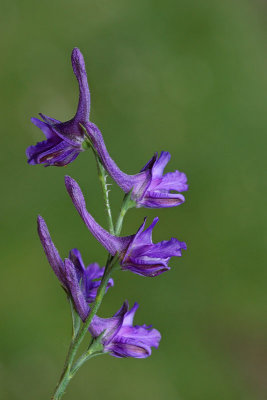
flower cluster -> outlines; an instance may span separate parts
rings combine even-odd
[[[127,236],[119,236],[119,230],[109,232],[97,223],[87,209],[84,196],[77,182],[69,176],[65,176],[65,183],[67,191],[78,213],[91,233],[109,253],[106,267],[101,267],[95,262],[85,267],[80,252],[75,248],[71,250],[68,257],[63,260],[53,242],[44,219],[38,216],[38,233],[47,258],[61,285],[71,300],[75,310],[95,341],[100,340],[103,353],[108,353],[116,357],[125,357],[144,358],[150,356],[152,347],[158,348],[161,336],[158,331],[147,325],[133,325],[133,319],[138,306],[136,302],[130,311],[127,300],[115,315],[109,318],[102,318],[97,315],[97,311],[104,295],[114,284],[111,274],[114,260],[119,263],[122,270],[127,270],[145,277],[155,277],[170,269],[169,263],[172,257],[180,257],[187,244],[174,238],[156,243],[152,242],[152,232],[159,219],[155,218],[149,227],[145,228],[146,218],[134,234]],[[183,194],[188,188],[186,174],[177,170],[164,174],[164,170],[170,159],[170,154],[165,151],[155,154],[137,174],[129,175],[121,171],[108,152],[101,132],[95,124],[89,121],[90,107],[90,95],[83,56],[78,48],[74,48],[71,55],[72,67],[79,84],[79,99],[76,114],[71,120],[64,122],[40,114],[42,120],[32,117],[32,122],[45,134],[46,140],[28,148],[26,152],[29,164],[43,164],[47,166],[64,166],[74,161],[80,152],[92,147],[98,163],[117,184],[131,201],[131,207],[164,208],[177,206],[186,201]],[[122,209],[122,217],[130,207]]]

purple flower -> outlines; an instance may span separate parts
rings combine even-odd
[[[135,273],[140,275],[152,277],[156,276],[170,269],[168,262],[172,256],[182,256],[181,250],[186,248],[186,244],[174,238],[168,241],[163,241],[156,244],[152,243],[152,231],[159,218],[155,218],[152,224],[144,231],[146,219],[140,227],[135,235],[123,237],[119,237],[112,235],[100,226],[89,213],[87,210],[83,194],[78,184],[70,177],[66,175],[65,180],[66,187],[74,205],[88,228],[96,238],[108,251],[112,255],[118,253],[122,270],[130,270]]]
[[[38,233],[47,258],[52,268],[62,285],[69,295],[71,295],[75,307],[82,320],[85,320],[90,310],[88,303],[89,304],[95,301],[97,290],[100,284],[100,278],[102,278],[104,271],[104,267],[101,269],[97,263],[90,264],[87,268],[84,265],[80,252],[76,249],[72,249],[69,254],[69,258],[62,260],[51,238],[45,222],[41,216],[38,216],[37,225],[38,223]],[[108,282],[107,289],[113,285],[113,281],[111,278]]]
[[[90,122],[85,125],[87,131],[104,167],[117,184],[127,193],[132,189],[132,198],[136,203],[137,207],[159,208],[176,206],[184,202],[186,198],[179,192],[188,191],[187,178],[184,172],[177,171],[163,174],[165,167],[170,160],[170,153],[166,152],[161,152],[160,156],[156,153],[152,158],[142,169],[137,175],[128,175],[122,172],[110,156],[107,150],[101,133],[95,124]]]
[[[151,355],[151,347],[158,348],[161,337],[160,332],[150,326],[145,325],[139,326],[133,326],[133,321],[134,315],[138,307],[138,303],[134,304],[133,308],[129,312],[128,302],[125,302],[122,307],[113,317],[105,319],[95,316],[90,326],[89,330],[93,337],[97,337],[104,331],[105,331],[101,340],[105,352],[109,352],[112,356],[121,358],[124,357],[145,358]]]
[[[47,140],[40,142],[33,146],[31,146],[25,151],[28,158],[28,163],[33,165],[36,164],[44,164],[48,166],[52,165],[57,166],[63,166],[73,161],[83,149],[84,133],[79,123],[84,124],[89,120],[90,106],[90,95],[83,56],[78,48],[74,48],[72,52],[71,58],[73,70],[79,85],[79,101],[77,111],[74,117],[70,120],[66,122],[61,122],[57,120],[41,114],[40,115],[43,121],[36,118],[32,118],[32,122],[43,131]]]

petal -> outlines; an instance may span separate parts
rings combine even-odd
[[[44,250],[49,263],[51,266],[54,272],[62,284],[66,287],[66,280],[64,274],[64,265],[62,260],[51,238],[46,224],[44,220],[41,216],[38,216],[37,223],[38,229],[38,233]]]
[[[132,326],[122,327],[119,333],[119,338],[116,340],[120,340],[120,338],[127,339],[131,339],[137,343],[142,343],[146,345],[147,346],[158,348],[160,340],[161,340],[161,335],[159,331],[155,329],[151,329],[153,328],[150,326],[144,325],[142,326]]]
[[[139,243],[138,239],[142,232],[144,228],[146,222],[146,218],[144,218],[144,222],[142,224],[138,229],[136,234],[134,235],[133,236],[132,241],[130,242],[128,247],[124,255],[124,258],[122,260],[122,264],[128,258],[132,251],[137,242],[137,246]]]
[[[90,304],[94,302],[96,298],[97,294],[98,288],[100,284],[99,282],[94,282],[94,283],[96,287],[90,287],[90,289],[86,291],[86,290],[82,284],[81,288],[87,303]]]
[[[63,140],[59,138],[55,137],[47,140],[43,142],[38,143],[34,146],[30,146],[26,151],[28,158],[28,164],[41,164],[43,163],[47,165],[63,166],[71,162],[76,158],[80,151],[76,148],[71,147],[68,143]]]
[[[139,306],[140,305],[136,302],[135,301],[134,305],[131,310],[128,311],[125,315],[123,323],[123,327],[126,326],[132,326],[135,313],[137,310]]]
[[[65,147],[61,152],[55,153],[53,154],[53,158],[47,157],[46,158],[47,165],[46,166],[50,165],[57,166],[64,166],[74,161],[82,150],[76,148],[70,147]]]
[[[60,121],[55,119],[47,116],[42,113],[39,113],[39,114],[41,117],[47,124],[52,125],[57,124],[62,122]]]
[[[100,285],[101,281],[100,280],[96,281],[92,279],[94,279],[102,277],[104,272],[104,268],[100,268],[97,263],[94,264],[90,264],[92,265],[94,269],[94,265],[96,265],[98,269],[97,275],[96,275],[93,270],[92,272],[90,266],[85,270],[83,275],[82,278],[81,287],[84,294],[88,303],[90,303],[94,301],[97,294],[97,291]],[[112,286],[114,285],[113,279],[109,279],[105,293]],[[100,277],[99,274],[99,270],[100,272]]]
[[[69,258],[72,262],[75,267],[76,272],[78,279],[79,282],[80,280],[83,275],[85,271],[85,268],[80,251],[78,249],[74,248],[69,253]]]
[[[123,323],[124,316],[128,310],[128,303],[126,300],[121,308],[113,317],[109,318],[101,318],[97,316],[94,317],[92,322],[89,328],[89,330],[93,337],[98,337],[105,330],[104,336],[102,338],[102,342],[105,347],[117,334],[121,327]]]
[[[147,191],[151,184],[152,179],[151,172],[150,170],[146,170],[142,172],[133,176],[132,177],[133,188],[132,189],[132,199],[137,203],[136,207],[140,207],[140,203]]]
[[[152,173],[153,179],[159,177],[161,177],[163,173],[166,166],[170,160],[171,156],[169,152],[162,151],[158,159],[159,160],[156,160],[152,168]]]
[[[142,276],[149,277],[155,277],[170,269],[170,268],[167,264],[169,260],[169,259],[162,260],[149,257],[130,258],[126,260],[128,261],[122,264],[122,269],[125,270],[129,270],[134,273]]]
[[[183,203],[184,203],[185,199],[183,195],[181,194],[176,194],[164,192],[156,192],[158,191],[150,192],[148,191],[140,202],[140,203],[143,207],[152,208],[165,208],[177,206]]]
[[[91,279],[90,280],[102,278],[102,277],[104,273],[105,267],[100,267],[98,263],[93,263],[89,265],[88,265],[86,269],[86,273],[87,279]]]
[[[171,238],[170,240],[166,241],[162,241],[155,244],[149,246],[145,246],[144,249],[141,248],[136,251],[137,252],[133,251],[132,256],[135,257],[139,256],[139,255],[156,258],[163,259],[169,258],[173,256],[181,256],[181,249],[186,250],[186,244],[183,242],[181,242],[175,238]]]
[[[43,154],[53,154],[54,150],[54,148],[58,146],[61,142],[61,138],[56,137],[40,142],[39,142],[35,145],[29,146],[26,150],[26,155],[28,159],[28,163],[32,165],[43,163],[45,163],[45,161],[41,161],[40,159],[41,159]]]
[[[100,285],[101,281],[90,281],[86,288],[82,280],[82,285],[81,287],[87,302],[87,303],[91,303],[94,302],[97,295],[97,292]],[[109,279],[105,292],[106,293],[110,287],[114,286],[114,282],[113,279]]]
[[[147,218],[144,218],[144,222],[143,223],[139,228],[132,241],[127,250],[127,252],[125,255],[124,260],[134,252],[137,251],[134,249],[138,248],[153,244],[152,239],[152,232],[154,227],[157,223],[159,219],[158,217],[155,217],[151,225],[144,231],[142,230],[144,229]]]
[[[138,229],[136,234],[132,236],[132,240],[131,240],[121,261],[121,265],[125,265],[125,263],[127,263],[128,258],[129,258],[136,247],[139,247],[145,244],[141,237],[141,240],[140,238],[142,234],[145,226],[147,218],[145,216],[144,221],[142,224]],[[148,242],[150,244],[152,239],[151,238],[148,233],[147,237],[146,234],[144,237]],[[155,221],[154,219],[153,224]],[[148,230],[150,228],[149,226]]]
[[[145,231],[141,232],[139,236],[137,242],[136,240],[135,244],[137,247],[139,243],[143,245],[150,244],[152,244],[152,233],[153,229],[159,220],[159,218],[157,217],[155,217],[152,223]]]
[[[170,172],[164,175],[160,181],[160,182],[152,189],[161,191],[162,190],[166,190],[168,191],[173,190],[179,192],[187,191],[188,189],[187,178],[186,174],[177,170],[174,172]]]
[[[130,339],[126,340],[121,339],[113,342],[106,346],[105,345],[105,350],[109,352],[112,356],[119,358],[125,358],[129,357],[138,358],[145,358],[151,355],[151,349],[150,347],[143,344],[138,344],[133,340]]]
[[[70,259],[65,259],[64,261],[66,276],[67,284],[74,302],[75,307],[80,317],[84,322],[87,317],[89,312],[89,307],[86,302],[86,300],[84,296],[80,287],[75,268],[73,264]]]
[[[141,170],[140,172],[146,171],[147,170],[152,169],[152,168],[158,157],[158,153],[156,152],[154,155]]]
[[[36,118],[31,118],[31,122],[40,129],[42,130],[42,131],[45,135],[47,139],[49,139],[57,137],[56,133],[53,130],[48,124]]]

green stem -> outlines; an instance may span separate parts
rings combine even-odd
[[[110,204],[109,199],[109,194],[108,196],[109,191],[107,186],[108,186],[106,181],[107,177],[105,170],[97,155],[95,154],[97,166],[98,173],[99,179],[101,183],[103,193],[104,197],[105,206],[107,214],[108,220],[109,229],[110,233],[114,235],[114,227],[112,217]]]
[[[87,356],[83,356],[78,359],[78,360],[74,365],[70,372],[70,379],[74,378],[73,377],[82,365],[87,361],[92,358],[96,356],[106,354],[103,352],[97,352],[91,351],[89,355],[88,353]]]
[[[87,351],[79,358],[72,368],[70,373],[71,377],[72,378],[81,366],[88,360],[93,357],[104,354],[103,349],[103,345],[101,344],[101,340],[105,332],[105,331],[97,337],[97,338],[93,340]]]
[[[121,231],[122,227],[122,225],[125,215],[129,209],[136,206],[136,204],[131,198],[131,196],[132,192],[130,192],[126,194],[123,200],[121,208],[119,214],[116,224],[115,231],[115,235],[119,235]]]
[[[69,358],[73,348],[73,339],[70,344],[67,356],[65,361],[63,370],[58,383],[56,387],[55,391],[52,397],[52,400],[58,400],[62,397],[69,382],[69,375],[70,369]]]
[[[116,225],[115,230],[116,235],[119,235],[121,231],[122,227],[122,225],[126,212],[126,210],[122,208],[121,208],[117,221]]]

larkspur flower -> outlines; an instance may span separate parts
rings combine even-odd
[[[182,256],[182,249],[186,250],[186,244],[174,238],[154,244],[152,241],[152,231],[159,218],[155,218],[152,224],[144,231],[146,219],[140,227],[135,235],[120,237],[112,235],[100,226],[89,213],[87,210],[83,194],[79,186],[75,180],[66,175],[65,180],[66,187],[74,205],[88,228],[96,238],[108,251],[112,255],[118,254],[121,266],[123,270],[129,270],[140,275],[152,277],[156,276],[170,269],[168,262],[172,256]]]
[[[170,160],[170,153],[163,151],[160,156],[156,153],[142,169],[139,174],[129,175],[122,172],[110,156],[106,148],[101,132],[95,124],[89,122],[85,124],[85,128],[96,151],[103,165],[109,174],[125,193],[132,191],[132,198],[136,203],[136,207],[160,208],[171,207],[179,205],[185,201],[184,196],[180,193],[188,190],[187,178],[184,172],[177,171],[163,174],[164,169]]]
[[[139,303],[135,303],[131,310],[129,311],[128,302],[125,302],[122,307],[113,317],[104,319],[97,316],[95,316],[90,326],[89,330],[93,337],[97,337],[104,332],[101,341],[105,352],[109,352],[112,356],[122,358],[126,357],[141,358],[145,358],[151,355],[151,347],[159,348],[158,347],[161,337],[160,332],[150,326],[145,325],[139,326],[133,326],[133,319]]]
[[[77,110],[75,116],[70,120],[66,122],[61,122],[53,118],[40,114],[43,121],[33,117],[31,120],[37,127],[41,129],[46,136],[47,140],[40,142],[33,146],[28,147],[26,153],[29,164],[45,164],[45,166],[63,166],[75,160],[79,153],[84,150],[84,139],[85,139],[83,130],[80,125],[89,121],[90,105],[90,96],[84,60],[79,48],[74,48],[71,55],[72,67],[79,84],[79,101]]]
[[[102,278],[104,271],[104,267],[100,268],[96,262],[85,267],[80,252],[76,249],[72,249],[69,254],[69,257],[63,261],[60,256],[59,253],[52,240],[46,224],[44,220],[41,216],[38,216],[37,225],[38,223],[38,233],[47,258],[53,270],[63,287],[72,298],[75,307],[82,320],[85,320],[88,315],[90,309],[89,305],[95,301],[97,290],[100,284],[100,278]],[[111,278],[108,282],[107,289],[113,285],[113,281]]]

